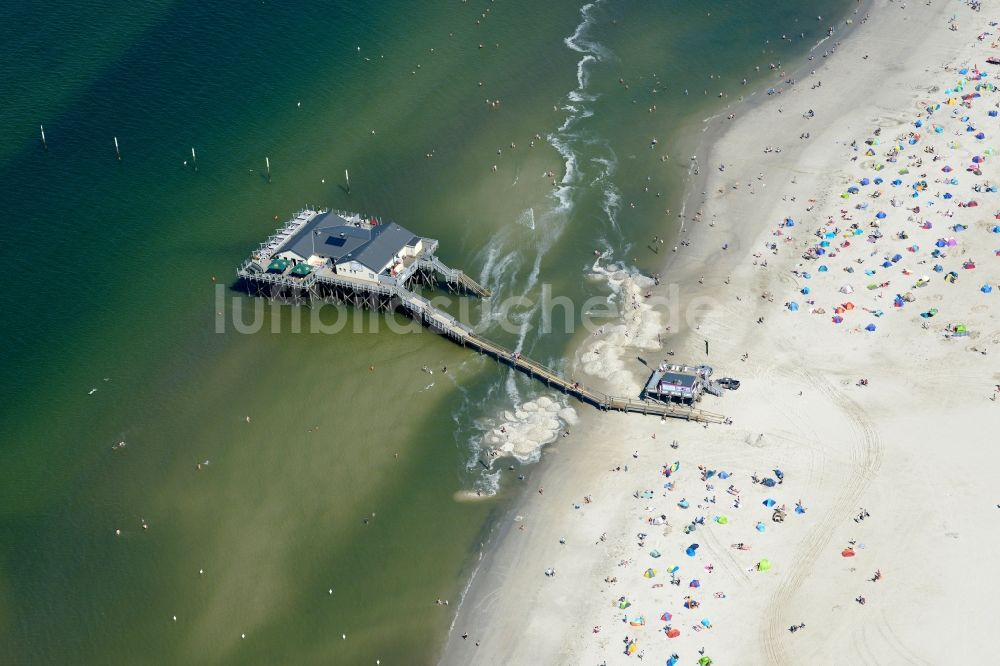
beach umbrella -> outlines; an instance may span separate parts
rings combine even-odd
[[[699,580],[698,579],[694,579],[690,582],[689,587],[694,588],[699,588],[701,585]]]
[[[670,630],[666,632],[666,636],[669,638],[675,638],[681,635],[679,630],[675,628],[671,628]]]
[[[668,612],[664,612],[660,617],[661,621],[669,622],[672,618],[672,614]]]
[[[824,241],[821,241],[820,246],[825,248],[830,246],[830,242],[826,240],[822,240]]]
[[[762,572],[770,569],[772,565],[768,559],[763,559],[758,562],[756,566],[757,570]]]
[[[915,127],[918,128],[922,127],[922,121],[918,119],[915,123]]]
[[[774,499],[768,498],[761,503],[766,507],[770,507],[768,508],[775,506],[776,502]]]
[[[875,325],[870,323],[865,328],[865,330],[869,332],[873,332],[877,329]]]

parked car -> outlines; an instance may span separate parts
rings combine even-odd
[[[718,384],[727,389],[732,390],[737,390],[740,386],[740,381],[735,379],[726,377],[727,378],[721,378],[717,380]]]

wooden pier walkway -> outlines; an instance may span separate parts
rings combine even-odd
[[[468,327],[430,305],[426,300],[404,289],[399,289],[400,302],[403,308],[424,325],[464,346],[472,348],[545,383],[555,389],[605,411],[619,411],[677,418],[708,423],[724,423],[726,418],[722,415],[683,405],[611,396],[564,378],[555,371],[535,361],[476,334]]]

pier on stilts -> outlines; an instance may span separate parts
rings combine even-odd
[[[296,304],[307,305],[316,302],[338,302],[373,310],[402,311],[429,329],[544,383],[548,386],[602,410],[644,414],[710,423],[724,423],[724,416],[683,404],[611,396],[564,377],[554,370],[479,335],[472,329],[409,289],[411,283],[439,283],[452,291],[488,298],[491,292],[460,270],[449,267],[436,256],[438,240],[418,237],[396,224],[383,224],[380,220],[339,212],[304,210],[265,241],[237,271],[240,284],[250,295]]]

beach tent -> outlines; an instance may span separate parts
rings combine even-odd
[[[980,289],[981,292],[987,294],[991,293],[993,291],[993,287],[992,286],[988,284],[984,284]]]
[[[672,656],[668,658],[666,662],[666,666],[677,666],[677,665],[679,661],[679,657],[676,655],[672,655]]]
[[[710,628],[713,626],[712,625],[711,621],[707,618],[703,618],[700,623],[700,624],[706,628]]]
[[[690,582],[689,587],[694,588],[699,588],[701,585],[699,580],[698,579],[694,579]]]
[[[777,485],[776,481],[770,477],[763,479],[762,484],[767,487],[773,487]]]
[[[666,636],[669,638],[675,638],[679,636],[680,636],[680,632],[677,628],[672,628],[666,632]]]
[[[630,619],[629,622],[630,626],[645,626],[645,621],[644,617],[640,616]]]
[[[682,499],[679,503],[678,501],[678,506],[683,509],[685,509],[689,507],[689,503],[686,499]]]
[[[757,522],[756,526],[755,527],[758,532],[764,532],[766,528],[765,524],[762,522]]]
[[[707,656],[703,656],[699,658],[698,663],[699,666],[710,666],[713,662],[711,658]]]
[[[765,499],[762,503],[765,507],[770,507],[768,508],[775,506],[776,502],[774,499],[768,498],[769,499]]]
[[[690,557],[694,557],[698,548],[699,548],[699,544],[691,544],[684,552]]]
[[[644,573],[643,576],[646,578],[652,578],[656,576],[656,570],[652,568],[648,568]]]
[[[721,525],[726,525],[729,521],[728,517],[724,515],[720,515],[715,517],[715,522],[716,522]]]
[[[798,303],[793,301],[788,303],[788,310],[794,312],[798,311],[799,307]]]
[[[637,647],[637,641],[633,639],[627,645],[625,650],[625,654],[630,656],[636,651]]]
[[[854,549],[849,547],[842,550],[841,555],[846,558],[850,557],[854,557],[856,554],[854,550]]]
[[[876,215],[877,220],[878,219],[885,219],[887,215],[884,211],[879,211]]]
[[[650,557],[657,558],[661,557],[661,553],[658,550],[654,549],[649,552]]]
[[[626,609],[631,606],[631,604],[628,600],[623,597],[619,601],[618,607],[623,610]]]
[[[664,612],[660,617],[661,621],[668,622],[672,619],[672,614],[668,612]]]
[[[877,329],[875,325],[870,323],[865,328],[865,330],[869,332],[873,332]]]
[[[770,569],[772,565],[768,559],[762,559],[757,563],[756,567],[758,571],[762,572],[766,571]]]

